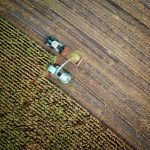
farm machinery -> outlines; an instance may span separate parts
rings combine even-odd
[[[77,53],[73,51],[70,51],[68,47],[64,46],[61,42],[54,37],[53,36],[49,36],[46,40],[46,45],[52,48],[53,52],[57,53],[58,55],[57,54],[57,59],[54,65],[50,65],[48,68],[48,72],[56,79],[65,84],[69,83],[72,77],[72,75],[66,70],[63,68],[70,62],[71,62],[77,66],[82,62],[82,58]],[[60,66],[59,63],[62,56],[68,59],[63,63]]]

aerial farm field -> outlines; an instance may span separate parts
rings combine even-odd
[[[76,149],[80,146],[84,149],[112,149],[133,148],[133,149],[146,150],[150,150],[150,64],[150,4],[149,0],[0,0],[0,16],[4,19],[1,19],[1,67],[0,73],[1,73],[1,113],[2,143],[11,147],[10,143],[17,146],[24,145],[23,149],[30,149],[35,147],[47,149],[46,145],[55,149],[59,149],[57,144],[52,143],[53,139],[57,139],[55,143],[63,142],[63,138],[70,144],[69,148]],[[81,55],[82,63],[78,66],[72,63],[68,63],[64,69],[70,73],[73,77],[68,84],[63,84],[47,74],[48,65],[55,62],[57,54],[48,46],[44,42],[51,34],[68,48]],[[68,59],[66,54],[59,63],[59,66]],[[50,138],[47,131],[52,131]],[[9,127],[9,131],[4,129]],[[15,130],[13,135],[13,129]],[[90,140],[87,140],[89,136]]]
[[[13,150],[22,149],[33,150],[52,149],[56,150],[81,149],[132,149],[129,145],[109,129],[104,123],[100,122],[84,109],[80,106],[71,98],[47,79],[47,66],[51,63],[55,63],[55,56],[47,52],[34,42],[27,37],[27,36],[16,29],[8,22],[0,17],[0,119],[0,149],[3,150],[15,149]]]

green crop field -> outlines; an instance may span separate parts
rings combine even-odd
[[[60,89],[45,78],[47,71],[47,67],[49,63],[55,63],[55,56],[54,56],[43,49],[33,41],[28,38],[27,36],[16,29],[9,23],[0,17],[0,149],[3,150],[33,149],[40,150],[44,149],[49,150],[67,150],[71,149],[75,150],[84,149],[92,150],[103,149],[131,149],[131,147],[127,144],[107,127],[91,115]]]

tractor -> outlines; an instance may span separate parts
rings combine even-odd
[[[48,71],[52,76],[53,74],[53,77],[57,79],[63,83],[65,84],[69,83],[70,79],[71,81],[72,75],[70,73],[60,66],[58,65],[51,65],[48,67]]]
[[[46,42],[45,42],[47,46],[51,47],[53,51],[64,56],[65,54],[69,49],[69,48],[65,46],[53,36],[49,36],[46,40]]]

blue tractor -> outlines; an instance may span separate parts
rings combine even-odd
[[[64,56],[67,51],[69,50],[68,47],[66,47],[59,41],[53,36],[49,36],[46,40],[46,42],[45,42],[47,46],[51,47],[53,51]]]

